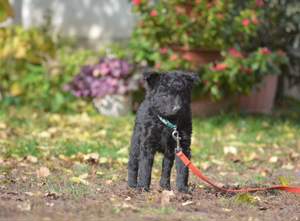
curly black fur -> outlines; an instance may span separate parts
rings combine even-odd
[[[146,88],[146,95],[144,100],[140,106],[137,113],[134,130],[131,142],[131,148],[129,156],[128,169],[128,186],[134,188],[141,188],[145,190],[149,190],[151,179],[151,173],[153,164],[154,156],[157,151],[163,153],[162,172],[160,182],[160,186],[165,189],[170,189],[170,176],[175,157],[175,148],[176,144],[171,135],[172,129],[168,128],[158,119],[158,115],[177,125],[181,139],[180,143],[184,153],[189,159],[191,156],[190,145],[191,141],[192,127],[191,109],[190,108],[192,85],[199,80],[196,74],[179,71],[165,73],[149,72],[144,73],[144,77]],[[177,189],[182,192],[188,192],[188,169],[180,160],[176,158],[176,168],[177,172],[176,183]]]

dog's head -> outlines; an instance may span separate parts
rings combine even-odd
[[[173,71],[165,73],[160,73],[151,71],[144,73],[144,77],[146,90],[146,95],[147,99],[149,99],[151,107],[159,114],[166,117],[172,117],[185,112],[189,110],[191,98],[191,93],[193,85],[199,81],[199,78],[197,74],[188,72],[180,71]]]

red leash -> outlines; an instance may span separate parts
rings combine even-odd
[[[300,187],[294,187],[278,185],[276,186],[257,188],[249,188],[233,189],[229,189],[218,186],[211,181],[204,175],[202,173],[186,156],[182,151],[178,151],[176,154],[182,161],[192,172],[195,175],[200,179],[210,185],[217,190],[222,192],[229,193],[238,193],[255,192],[260,191],[279,190],[293,193],[300,194]]]
[[[210,185],[217,190],[221,192],[230,193],[238,193],[255,192],[260,191],[279,190],[293,193],[300,194],[300,187],[294,187],[279,185],[269,187],[255,188],[249,188],[233,189],[229,189],[221,187],[215,184],[211,181],[205,176],[202,173],[186,156],[181,150],[180,145],[180,141],[181,139],[178,132],[176,124],[174,124],[158,115],[158,119],[166,126],[171,129],[173,129],[172,136],[173,138],[176,142],[176,147],[175,149],[177,157],[182,160],[182,161],[192,172],[195,175],[200,179]]]

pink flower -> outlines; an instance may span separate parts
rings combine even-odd
[[[152,17],[156,17],[158,14],[158,13],[154,8],[150,13],[151,18]]]
[[[160,53],[163,54],[167,54],[168,52],[168,48],[164,47],[165,48],[160,48]]]
[[[216,66],[211,67],[211,70],[214,71],[221,71],[225,70],[228,66],[228,65],[223,63],[219,63],[219,64],[214,65]]]
[[[260,49],[259,53],[263,54],[264,55],[272,54],[271,53],[271,52],[268,48],[264,47]]]
[[[264,1],[262,0],[256,0],[256,5],[257,7],[261,7],[264,6]]]
[[[137,6],[141,4],[142,0],[132,0],[132,3]]]
[[[243,19],[242,22],[243,26],[245,27],[249,26],[250,22],[250,20],[248,19]]]
[[[243,56],[241,52],[234,48],[230,48],[229,50],[229,54],[234,57],[237,58],[243,58]]]

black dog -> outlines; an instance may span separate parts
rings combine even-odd
[[[170,189],[170,179],[171,169],[174,163],[176,142],[172,137],[173,130],[167,127],[159,118],[167,120],[177,125],[177,129],[181,138],[180,144],[185,155],[190,158],[191,154],[190,148],[192,128],[191,110],[190,107],[192,85],[198,81],[198,75],[191,73],[187,73],[179,71],[165,73],[149,72],[144,73],[144,77],[146,88],[146,96],[137,113],[134,130],[132,137],[128,166],[128,186],[134,188],[141,188],[148,191],[150,185],[153,162],[156,151],[162,152],[164,155],[162,165],[162,173],[160,181],[160,186],[165,189]],[[177,173],[176,184],[178,191],[184,192],[188,192],[188,168],[178,159],[176,159],[176,167]]]

